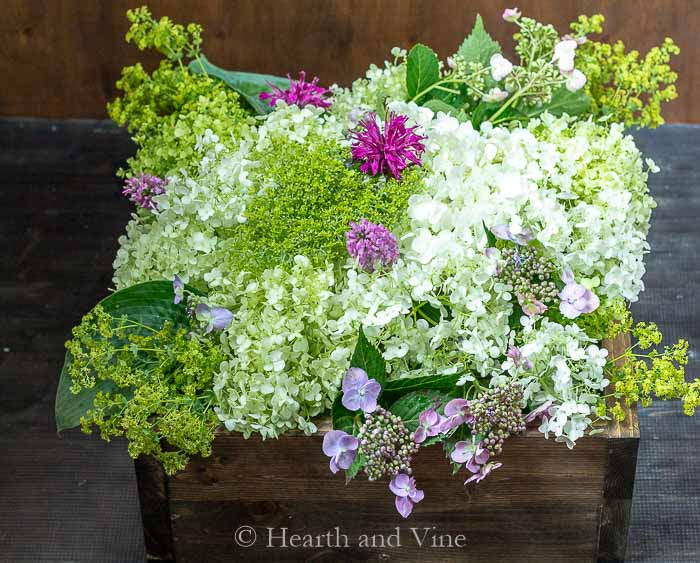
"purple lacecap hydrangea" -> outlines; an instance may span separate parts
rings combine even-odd
[[[288,74],[290,84],[289,88],[283,90],[277,86],[269,84],[273,92],[263,92],[259,94],[259,98],[264,101],[268,101],[268,103],[272,108],[281,100],[290,105],[295,105],[302,107],[309,105],[326,109],[332,105],[332,101],[326,97],[331,93],[328,89],[318,86],[318,77],[314,77],[311,82],[306,82],[306,75],[305,71],[300,71],[299,76],[299,80],[295,80]]]
[[[336,473],[341,469],[347,470],[352,464],[356,456],[359,445],[359,440],[355,437],[341,430],[333,430],[325,434],[322,447],[324,454],[330,458],[329,466],[332,473]]]
[[[354,367],[350,367],[347,371],[342,383],[342,388],[343,394],[341,402],[346,409],[353,411],[361,410],[366,413],[373,413],[377,408],[377,400],[381,390],[381,385],[374,379],[370,379],[365,371],[360,368]]]
[[[422,501],[424,497],[424,492],[416,488],[416,482],[415,478],[403,473],[399,473],[392,480],[389,485],[391,492],[396,495],[395,504],[397,510],[403,518],[407,518],[411,513],[413,509],[413,505]]]
[[[134,203],[145,209],[152,210],[156,210],[156,205],[152,197],[165,193],[165,189],[167,185],[167,181],[156,176],[145,174],[140,174],[139,176],[128,178],[125,182],[122,192],[122,194],[128,197]]]
[[[354,141],[351,150],[353,159],[362,161],[360,168],[363,172],[374,175],[389,173],[400,182],[402,171],[411,164],[421,165],[420,156],[425,149],[422,141],[427,138],[416,133],[417,126],[409,127],[406,124],[408,117],[387,112],[382,131],[376,114],[370,112],[359,124],[360,128],[350,134]]]
[[[368,272],[373,272],[378,267],[385,269],[391,267],[399,257],[399,252],[397,240],[387,228],[382,225],[372,223],[364,218],[358,223],[350,222],[351,229],[346,233],[346,245],[349,254],[358,261],[359,265]]]

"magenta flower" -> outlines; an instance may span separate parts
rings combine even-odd
[[[446,417],[441,424],[440,432],[445,433],[459,426],[464,423],[473,423],[475,419],[474,416],[471,412],[469,402],[465,399],[453,399],[446,404],[444,411]]]
[[[441,431],[442,424],[443,420],[434,408],[429,408],[421,413],[419,416],[419,425],[414,434],[414,441],[418,444],[422,443],[429,437],[437,436]]]
[[[184,284],[177,274],[175,275],[173,280],[174,300],[174,304],[178,304],[182,301],[184,294]]]
[[[341,430],[332,430],[324,436],[322,448],[324,454],[331,458],[329,465],[331,472],[335,474],[340,469],[347,470],[352,464],[356,456],[359,445],[359,440],[355,437]]]
[[[509,22],[515,22],[521,17],[522,13],[517,7],[515,8],[507,8],[503,10],[502,17],[503,20]]]
[[[288,73],[290,84],[289,89],[283,90],[272,84],[269,84],[273,92],[263,92],[259,94],[259,98],[264,101],[269,100],[269,106],[274,107],[281,99],[289,105],[296,105],[301,108],[307,105],[323,108],[328,108],[332,105],[332,101],[323,96],[330,94],[330,90],[317,85],[319,79],[315,76],[311,82],[305,82],[306,75],[305,71],[300,71],[299,76],[299,80],[293,80]]]
[[[346,247],[351,257],[355,258],[363,269],[371,273],[378,267],[383,268],[389,268],[395,263],[399,256],[398,244],[396,239],[390,231],[382,225],[372,223],[363,218],[359,223],[351,222],[350,229],[346,234]]]
[[[566,317],[570,319],[575,319],[581,314],[590,313],[596,310],[600,304],[599,298],[591,291],[584,286],[576,283],[571,270],[567,269],[561,277],[562,280],[566,285],[559,294],[560,301],[560,312]]]
[[[514,345],[510,345],[506,356],[511,359],[515,368],[519,368],[522,365],[525,370],[530,370],[533,368],[533,364],[529,358],[523,356],[519,348]]]
[[[416,489],[416,483],[415,478],[400,472],[392,480],[389,485],[390,490],[396,495],[395,504],[398,512],[403,518],[407,518],[411,513],[413,509],[413,505],[424,499],[424,491]]]
[[[156,176],[141,173],[138,177],[132,177],[126,180],[122,192],[123,195],[128,196],[131,201],[145,209],[156,210],[157,206],[153,200],[153,196],[164,194],[167,181]]]
[[[388,173],[400,181],[402,172],[410,163],[421,165],[420,156],[425,149],[422,140],[426,138],[414,132],[418,126],[406,127],[407,116],[397,115],[387,111],[382,132],[376,114],[370,113],[359,123],[361,130],[352,132],[351,135],[354,140],[351,151],[353,159],[362,161],[361,170],[366,173],[374,175]]]
[[[552,400],[549,400],[544,403],[530,412],[525,418],[525,422],[528,423],[532,422],[540,418],[545,417],[549,415],[549,411],[553,404]]]
[[[213,330],[223,330],[229,326],[233,319],[233,314],[228,309],[221,307],[210,307],[203,303],[197,305],[195,312],[196,320],[208,323],[204,333],[209,333]]]
[[[367,373],[360,368],[352,367],[346,373],[342,385],[343,394],[341,402],[345,408],[352,411],[356,411],[360,409],[366,413],[371,413],[375,411],[377,407],[377,400],[382,386],[374,379],[369,379]]]
[[[491,472],[501,467],[503,463],[497,462],[492,462],[480,466],[478,472],[475,473],[465,481],[465,485],[471,482],[478,483],[488,476]]]

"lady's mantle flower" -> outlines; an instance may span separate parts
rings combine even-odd
[[[396,495],[395,504],[398,512],[403,518],[407,518],[411,513],[413,509],[413,505],[424,499],[424,491],[416,489],[416,483],[415,478],[401,472],[393,478],[389,485],[390,490]]]
[[[184,296],[184,284],[179,276],[175,275],[173,280],[174,300],[174,304],[180,304]]]
[[[387,228],[382,225],[372,223],[363,218],[360,223],[350,222],[351,229],[346,234],[346,245],[349,254],[356,259],[362,268],[369,272],[373,272],[376,267],[387,268],[393,265],[399,257],[399,253],[397,240]]]
[[[559,294],[561,300],[560,305],[560,312],[566,317],[570,319],[575,319],[581,314],[590,313],[596,310],[600,304],[599,298],[591,291],[584,286],[575,282],[572,272],[570,270],[566,270],[561,278],[566,285]]]
[[[421,165],[420,156],[425,149],[422,140],[426,138],[416,133],[417,126],[406,127],[407,116],[397,115],[387,111],[383,131],[381,129],[376,114],[370,113],[359,123],[361,129],[350,133],[354,141],[351,150],[353,159],[363,161],[360,168],[363,172],[375,175],[379,173],[383,174],[387,171],[400,181],[402,172],[410,163]]]
[[[414,434],[414,441],[419,444],[424,442],[429,437],[437,436],[441,431],[443,420],[434,408],[429,408],[421,413],[419,416],[419,425]]]
[[[331,458],[329,465],[332,473],[337,473],[339,469],[347,470],[352,464],[356,456],[359,445],[359,440],[355,437],[341,430],[334,430],[329,432],[324,436],[322,448],[325,455]]]
[[[515,22],[521,17],[522,13],[517,7],[515,8],[505,8],[502,14],[502,19],[508,22]]]
[[[490,58],[491,76],[496,81],[500,81],[510,74],[513,68],[513,66],[511,62],[500,54],[496,53]]]
[[[203,303],[197,305],[195,312],[196,320],[208,323],[204,333],[209,333],[213,330],[223,330],[229,326],[233,319],[233,314],[228,309],[221,307],[210,307]]]
[[[352,411],[356,411],[359,409],[366,413],[371,413],[375,411],[377,407],[377,401],[381,388],[380,384],[374,379],[369,379],[367,373],[360,368],[352,367],[346,373],[342,384],[343,396],[341,401],[344,407]]]
[[[446,417],[441,424],[440,432],[444,433],[465,423],[469,423],[470,424],[474,422],[474,417],[470,409],[470,404],[468,400],[464,399],[453,399],[446,404],[444,411]]]
[[[299,80],[293,80],[288,73],[290,84],[289,89],[283,90],[274,85],[269,84],[273,92],[263,92],[259,94],[259,98],[264,101],[269,100],[269,106],[274,107],[280,99],[290,105],[296,105],[301,108],[307,105],[323,108],[328,108],[332,105],[332,101],[323,96],[330,94],[330,90],[317,86],[319,78],[315,76],[311,82],[305,82],[306,75],[305,71],[300,71],[299,76]]]
[[[165,189],[167,181],[156,176],[145,174],[141,174],[137,177],[132,177],[126,180],[122,193],[123,195],[128,196],[131,201],[145,209],[156,210],[156,205],[152,198],[155,196],[165,193]]]

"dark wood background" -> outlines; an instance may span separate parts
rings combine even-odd
[[[515,3],[526,14],[555,25],[563,33],[579,13],[603,13],[607,18],[608,39],[619,39],[642,52],[670,35],[683,50],[674,65],[680,73],[678,98],[664,113],[670,122],[700,122],[700,105],[694,102],[697,83],[696,63],[700,58],[700,44],[695,37],[700,26],[700,2],[693,0],[449,0],[150,0],[149,5],[156,16],[167,15],[180,22],[197,21],[205,26],[205,51],[213,62],[228,68],[280,74],[304,69],[319,76],[323,84],[337,83],[346,84],[364,72],[371,62],[382,63],[392,46],[408,47],[417,40],[429,44],[443,56],[451,54],[469,30],[478,11],[483,15],[488,30],[509,49],[514,26],[500,21],[502,9]],[[127,27],[125,9],[143,4],[147,0],[1,0],[0,5],[0,74],[6,79],[0,91],[0,115],[56,117],[103,117],[105,103],[115,95],[115,82],[122,66],[138,61],[142,55],[122,40]]]

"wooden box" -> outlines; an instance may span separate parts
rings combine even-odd
[[[398,516],[387,481],[369,482],[361,475],[345,487],[343,474],[331,475],[321,447],[323,429],[316,435],[287,434],[278,440],[243,439],[239,434],[223,433],[217,436],[210,459],[193,459],[186,470],[168,478],[153,458],[139,457],[136,467],[148,557],[152,560],[175,560],[179,562],[298,561],[397,561],[552,562],[622,561],[625,555],[639,436],[636,409],[632,408],[623,423],[610,423],[606,432],[581,439],[573,450],[544,437],[534,429],[507,441],[501,459],[503,466],[478,485],[463,486],[467,471],[454,476],[440,446],[423,449],[414,459],[414,473],[426,496],[407,521]],[[622,337],[606,344],[613,358],[618,356],[630,338]]]

